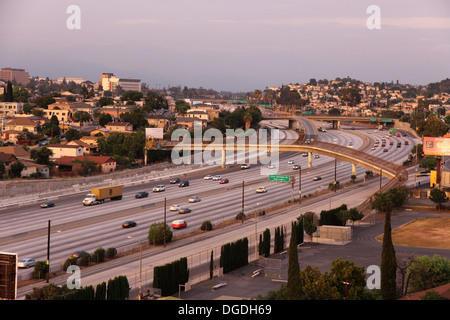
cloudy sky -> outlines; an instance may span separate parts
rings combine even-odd
[[[349,76],[367,82],[377,81],[425,84],[450,77],[450,0],[320,0],[316,1],[296,0],[163,0],[22,0],[18,1],[0,0],[0,67],[24,68],[33,76],[56,78],[61,77],[80,77],[99,82],[101,72],[112,72],[120,78],[137,78],[154,88],[171,85],[211,88],[218,90],[247,91],[290,83],[304,83],[312,79],[332,79]],[[67,9],[71,4],[80,7],[80,29],[68,29],[67,20],[74,21]],[[376,5],[380,10],[380,29],[368,29],[367,21],[374,23],[373,11],[367,12],[369,5]]]

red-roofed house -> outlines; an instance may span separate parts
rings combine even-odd
[[[55,161],[58,164],[65,164],[74,163],[71,161],[75,160],[84,161],[93,161],[97,166],[97,167],[101,166],[101,172],[103,173],[107,173],[112,172],[116,170],[117,163],[116,162],[112,157],[106,156],[96,156],[85,155],[81,156],[76,156],[78,157],[70,156],[65,156]]]

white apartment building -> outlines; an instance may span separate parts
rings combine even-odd
[[[0,116],[9,116],[22,113],[24,104],[20,102],[0,102]]]
[[[114,74],[110,73],[103,73],[101,76],[101,83],[104,91],[108,91],[115,92],[117,88],[117,85],[121,87],[123,91],[132,90],[141,92],[142,87],[141,80],[137,79],[133,79],[117,78]]]

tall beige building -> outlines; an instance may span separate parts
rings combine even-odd
[[[19,84],[25,85],[28,84],[29,80],[30,77],[28,72],[27,72],[23,69],[16,69],[8,67],[6,68],[2,68],[0,71],[0,79],[7,81],[13,82],[14,80]]]

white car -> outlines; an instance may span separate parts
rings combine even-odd
[[[28,258],[23,259],[19,260],[17,266],[20,268],[27,268],[35,266],[36,261],[34,259]]]
[[[317,154],[313,156],[315,157],[313,158],[319,158],[321,157]]]
[[[165,185],[158,185],[153,188],[153,192],[160,192],[165,191]]]
[[[256,189],[256,193],[263,193],[267,192],[267,189],[266,188],[262,186],[263,187],[259,187]]]
[[[290,160],[289,159],[288,164],[294,164],[294,160]]]
[[[221,177],[220,175],[216,175],[212,177],[212,180],[214,181],[218,181],[222,178]]]
[[[199,202],[202,200],[198,197],[196,196],[192,196],[187,200],[191,203]]]
[[[181,209],[182,206],[177,204],[173,205],[172,205],[169,210],[172,211],[179,211],[177,210]]]
[[[275,169],[276,168],[275,165],[270,164],[270,165],[267,166],[267,168],[271,169]]]
[[[204,178],[204,180],[212,180],[213,176],[212,178],[212,175],[206,175]]]
[[[248,164],[242,164],[241,167],[241,169],[249,169],[250,167],[250,165]]]

